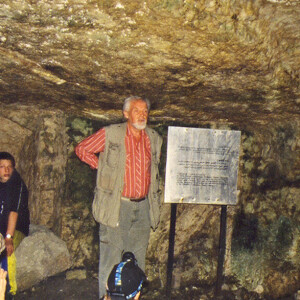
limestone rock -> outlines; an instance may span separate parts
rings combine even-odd
[[[30,224],[30,232],[29,236],[25,238],[16,250],[15,253],[17,261],[17,284],[20,291],[28,288],[36,284],[46,278],[62,272],[71,267],[70,255],[65,243],[52,232],[43,226]]]
[[[41,108],[58,108],[64,111],[101,119],[108,115],[122,117],[115,109],[121,105],[123,98],[130,94],[146,94],[154,104],[157,117],[182,118],[191,120],[195,118],[233,120],[248,120],[251,124],[267,123],[269,114],[278,119],[282,113],[291,115],[299,111],[299,27],[300,5],[298,0],[264,1],[260,0],[242,1],[223,0],[219,1],[192,0],[188,1],[169,1],[163,0],[149,1],[51,1],[33,2],[22,0],[3,0],[0,13],[0,62],[2,74],[0,82],[0,99],[5,103],[30,103]]]

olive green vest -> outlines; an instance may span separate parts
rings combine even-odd
[[[105,151],[100,153],[97,175],[97,179],[94,198],[92,207],[93,211],[93,215],[96,221],[107,226],[113,227],[117,227],[119,223],[119,215],[121,199],[124,183],[124,179],[126,160],[125,137],[126,135],[127,123],[122,123],[120,124],[116,124],[105,127]],[[151,181],[148,194],[149,204],[150,208],[149,211],[151,223],[151,227],[155,230],[159,224],[160,206],[159,173],[158,167],[161,151],[162,139],[155,130],[148,127],[145,130],[150,140],[151,148]]]

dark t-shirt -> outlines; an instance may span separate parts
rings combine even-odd
[[[0,183],[0,231],[4,237],[6,235],[8,220],[9,212],[14,211],[18,213],[18,218],[16,228],[16,230],[20,231],[26,235],[28,235],[29,231],[29,227],[30,221],[29,221],[28,198],[28,191],[26,186],[19,174],[15,169],[10,179],[5,183]]]

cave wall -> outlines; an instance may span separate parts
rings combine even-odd
[[[223,129],[240,129],[242,133],[238,184],[239,200],[237,205],[228,207],[227,251],[225,265],[226,284],[229,289],[241,287],[253,292],[279,297],[295,292],[299,289],[300,257],[300,218],[299,127],[299,120],[289,120],[289,122],[271,124],[259,131],[250,131],[239,124],[234,126],[212,123],[152,122],[152,126],[163,136],[164,140],[161,168],[162,177],[161,186],[163,190],[165,168],[167,127],[171,125]],[[98,227],[91,214],[91,205],[96,173],[78,159],[74,153],[74,147],[81,140],[101,127],[110,123],[109,119],[95,120],[73,116],[68,116],[59,111],[34,111],[30,108],[16,110],[8,107],[0,117],[3,125],[1,136],[5,141],[0,151],[11,151],[18,159],[18,168],[30,190],[30,204],[31,219],[33,223],[46,225],[66,241],[73,260],[73,267],[85,267],[97,269],[98,261]],[[219,236],[220,206],[183,204],[178,206],[175,244],[174,287],[180,288],[192,286],[196,289],[203,285],[214,285],[216,278]],[[151,234],[147,258],[147,273],[155,288],[165,287],[169,228],[170,204],[163,204],[160,228]],[[31,118],[34,112],[37,118]]]
[[[169,125],[224,129],[240,129],[242,133],[238,183],[239,195],[238,205],[228,207],[227,249],[225,265],[226,284],[229,289],[241,287],[254,292],[279,297],[295,292],[299,289],[300,263],[300,190],[299,119],[270,125],[259,131],[250,131],[239,124],[234,127],[214,122],[208,123],[157,122],[153,120],[152,125],[164,138],[161,168],[162,177],[161,186],[163,190],[166,155],[167,129]],[[91,205],[96,173],[78,159],[74,152],[75,144],[101,127],[110,123],[109,119],[95,120],[73,116],[68,116],[59,111],[39,111],[29,107],[14,108],[7,106],[0,116],[2,125],[1,138],[4,142],[1,147],[1,151],[10,151],[16,156],[18,168],[29,188],[30,194],[29,203],[32,223],[45,225],[59,235],[67,244],[73,260],[73,267],[85,267],[97,269],[98,261],[98,227],[92,216]],[[219,235],[220,206],[183,204],[178,206],[175,245],[175,256],[173,277],[175,288],[192,286],[196,288],[202,285],[211,285],[215,283],[216,277]],[[147,274],[155,288],[165,287],[169,228],[170,204],[163,204],[161,222],[157,232],[152,232],[147,257]],[[112,122],[121,122],[121,118]]]
[[[300,236],[299,237],[300,203],[299,198],[300,194],[299,151],[299,119],[273,124],[260,132],[254,132],[243,139],[243,148],[241,170],[241,190],[238,215],[237,213],[233,230],[232,255],[232,271],[242,283],[250,289],[266,293],[275,298],[279,295],[283,296],[288,291],[296,290],[299,286]]]

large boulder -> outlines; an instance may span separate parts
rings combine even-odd
[[[18,288],[21,291],[31,287],[46,278],[67,270],[72,265],[69,252],[66,246],[65,242],[44,226],[36,225],[30,225],[30,231],[29,236],[25,238],[16,250],[15,253],[17,261],[17,272],[16,276]]]

